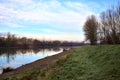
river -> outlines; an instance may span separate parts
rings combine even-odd
[[[3,72],[3,69],[9,68],[11,69],[15,69],[21,66],[35,61],[39,59],[46,58],[44,57],[50,56],[63,52],[63,49],[69,50],[71,47],[63,47],[65,48],[61,47],[56,47],[58,48],[51,48],[41,49],[39,48],[35,49],[37,48],[31,49],[20,49],[16,48],[4,49],[4,48],[0,50],[0,74],[4,73]]]

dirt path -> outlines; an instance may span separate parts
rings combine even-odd
[[[11,76],[15,75],[13,76],[24,73],[28,71],[40,69],[46,68],[48,65],[48,63],[50,67],[51,66],[54,64],[55,64],[55,63],[58,59],[66,54],[66,52],[67,52],[69,51],[65,51],[56,55],[50,56],[36,61],[22,66],[10,72],[5,73],[1,75],[0,74],[0,78],[5,78]]]

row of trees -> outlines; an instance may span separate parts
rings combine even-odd
[[[96,17],[93,15],[89,16],[86,21],[84,25],[84,30],[86,38],[86,40],[89,40],[91,44],[92,45],[97,44],[95,43],[100,42],[102,44],[120,44],[120,4],[117,4],[119,5],[113,7],[110,9],[106,11],[101,13],[100,16],[100,21],[98,21]]]
[[[78,46],[82,44],[78,42],[74,42],[62,41],[54,40],[56,41],[47,41],[43,40],[31,39],[24,37],[18,37],[13,34],[8,33],[6,36],[4,36],[0,35],[0,47],[19,47],[24,48],[22,47],[27,48],[32,48],[39,47],[43,48],[46,47],[44,48],[48,47],[63,46]]]

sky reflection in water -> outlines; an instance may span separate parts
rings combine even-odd
[[[7,67],[12,68],[16,68],[28,63],[30,63],[39,59],[45,58],[45,57],[57,54],[63,51],[63,49],[61,48],[55,48],[53,49],[12,49],[4,50],[0,50],[0,73],[2,73],[2,69],[5,68],[9,68]]]

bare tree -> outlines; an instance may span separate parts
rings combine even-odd
[[[120,43],[120,5],[119,5],[115,7],[113,7],[110,9],[106,11],[101,14],[101,33],[102,33],[104,38],[103,38],[105,43],[112,44],[116,44]]]
[[[84,25],[84,33],[85,31],[86,40],[89,40],[91,44],[92,45],[96,44],[97,38],[97,34],[98,22],[95,16],[93,15],[92,15],[88,17]]]

